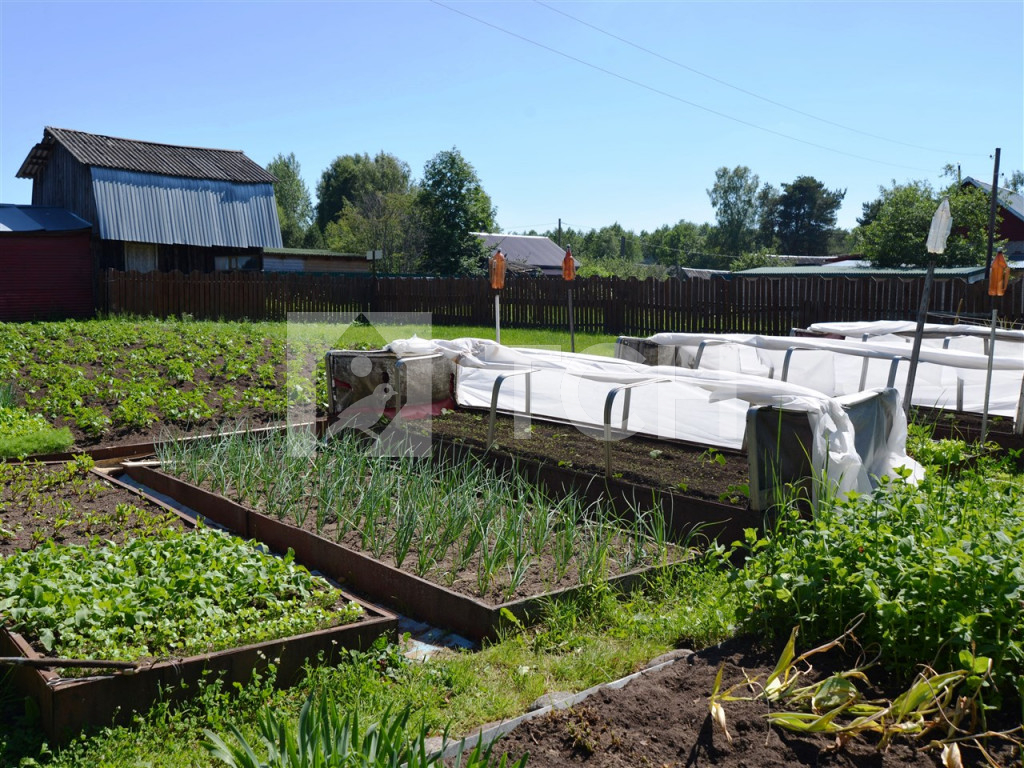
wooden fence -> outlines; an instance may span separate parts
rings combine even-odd
[[[662,331],[785,334],[791,329],[825,321],[915,320],[924,279],[823,277],[714,277],[710,279],[677,280],[585,278],[572,283],[575,327],[580,331],[645,336]],[[493,294],[484,278],[380,277],[294,273],[229,272],[225,273],[139,273],[108,270],[102,280],[99,309],[111,314],[133,314],[163,317],[187,314],[197,319],[286,320],[289,312],[320,313],[340,318],[353,313],[429,313],[436,324],[489,326],[493,324]],[[500,295],[503,327],[568,327],[567,283],[559,278],[512,277]],[[930,311],[935,315],[989,318],[991,304],[984,284],[945,278],[934,282]],[[1001,319],[1019,324],[1024,320],[1024,281],[1013,280],[1005,296],[995,301]]]

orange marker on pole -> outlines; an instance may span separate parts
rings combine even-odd
[[[990,277],[989,281],[988,294],[993,297],[1004,295],[1010,279],[1010,271],[1002,251],[1000,249],[992,262],[990,269]]]
[[[997,319],[997,311],[994,301],[991,311],[992,318],[988,349],[988,361],[985,394],[984,399],[981,430],[981,441],[983,445],[987,438],[988,424],[988,413],[996,339]],[[1004,296],[1009,281],[1010,271],[1001,249],[992,261],[990,268],[988,292],[990,297]]]
[[[489,275],[491,288],[494,290],[496,342],[500,344],[500,292],[504,287],[507,264],[506,259],[499,248],[489,262]]]
[[[575,261],[571,252],[571,247],[567,247],[565,255],[562,264],[562,270],[563,278],[568,282],[568,305],[569,325],[571,344],[571,352],[575,352],[575,348],[573,306],[573,292],[572,287],[576,272]]]

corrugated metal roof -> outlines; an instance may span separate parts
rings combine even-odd
[[[100,236],[105,239],[153,243],[244,248],[255,247],[281,248],[282,240],[272,184],[244,184],[204,179],[192,179],[93,167],[92,176]]]
[[[54,144],[59,142],[83,165],[197,179],[207,179],[232,182],[270,184],[277,178],[237,150],[212,149],[172,145],[112,137],[59,128],[45,127],[43,141],[33,147],[16,175],[20,178],[35,178],[48,161]]]
[[[1024,195],[1012,191],[1004,188],[1000,188],[998,198],[1003,208],[1009,211],[1019,219],[1024,220]],[[978,187],[987,194],[991,194],[992,185],[968,176],[961,181],[963,185],[972,185]]]
[[[42,232],[75,231],[91,228],[91,224],[78,216],[62,208],[11,204],[0,204],[0,232]]]
[[[499,247],[509,262],[513,261],[544,269],[556,269],[560,271],[565,254],[564,250],[547,237],[476,232],[472,234],[481,239],[489,250],[494,251]]]
[[[914,278],[925,277],[927,269],[923,268],[879,268],[847,267],[825,265],[810,267],[761,267],[735,272],[734,276],[740,277],[755,276],[772,276],[776,277],[799,276],[843,277]],[[974,267],[936,268],[934,272],[935,277],[971,279],[984,274],[984,266]]]

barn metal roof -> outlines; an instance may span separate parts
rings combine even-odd
[[[1024,220],[1024,195],[1012,191],[1004,188],[999,188],[998,200],[1002,207],[1019,219]],[[987,194],[991,194],[992,185],[969,176],[962,180],[962,185],[971,185],[981,189]]]
[[[736,277],[782,277],[805,276],[867,278],[916,278],[925,277],[927,270],[923,268],[886,268],[864,267],[844,267],[836,265],[793,267],[759,267],[732,273]],[[985,271],[983,266],[969,267],[935,268],[934,273],[935,278],[960,278],[973,282],[983,277]]]
[[[16,233],[74,231],[91,229],[91,224],[78,216],[62,208],[12,204],[0,204],[0,232],[12,232]]]
[[[35,178],[48,162],[54,146],[59,142],[78,161],[88,166],[196,179],[205,179],[248,184],[269,184],[277,181],[276,177],[237,150],[212,149],[164,144],[113,137],[60,128],[46,127],[42,141],[31,150],[17,173],[18,178]]]
[[[239,184],[221,180],[178,178],[170,176],[94,167],[91,172],[100,236],[105,239],[153,243],[244,248],[255,247],[282,247],[282,240],[272,184]]]

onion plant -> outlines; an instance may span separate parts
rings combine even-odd
[[[665,561],[671,554],[659,505],[620,516],[606,503],[588,504],[574,492],[555,499],[514,468],[502,472],[477,459],[437,460],[407,456],[378,456],[360,436],[349,433],[338,436],[310,451],[290,450],[287,436],[264,433],[162,444],[158,452],[166,471],[344,544],[356,546],[378,558],[450,586],[457,580],[472,580],[479,595],[511,598],[534,571],[549,586],[575,575],[583,582],[601,581],[610,574]]]

